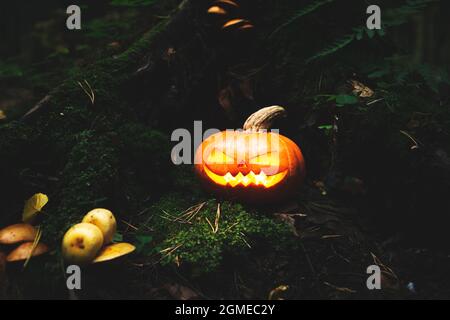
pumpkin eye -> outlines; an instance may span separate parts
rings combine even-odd
[[[212,164],[234,164],[235,162],[235,160],[234,159],[223,152],[220,151],[216,149],[215,149],[209,154],[207,163]]]
[[[255,157],[250,160],[250,164],[253,164],[263,166],[279,166],[280,162],[279,153],[277,152],[272,152],[274,153],[269,153],[259,156]]]

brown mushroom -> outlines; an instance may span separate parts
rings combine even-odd
[[[22,244],[12,251],[6,258],[7,262],[11,262],[22,261],[27,260],[30,255],[30,253],[33,257],[42,255],[48,252],[49,251],[48,246],[42,243],[38,243],[33,252],[32,253],[33,247],[33,242],[27,242]]]
[[[100,253],[98,255],[94,260],[93,263],[98,263],[115,259],[128,254],[132,252],[136,249],[135,246],[132,245],[128,243],[117,243],[105,247],[101,249]]]
[[[10,244],[14,244],[27,241],[32,241],[36,238],[37,231],[34,227],[28,224],[17,224],[6,227],[0,231],[0,244],[4,244],[8,245]]]

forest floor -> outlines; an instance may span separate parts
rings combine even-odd
[[[411,299],[450,298],[450,257],[448,225],[450,178],[450,120],[447,71],[424,64],[407,64],[404,51],[393,49],[383,35],[361,34],[358,28],[351,44],[334,43],[331,49],[333,37],[316,17],[303,12],[306,21],[283,25],[287,12],[298,10],[298,5],[283,7],[270,0],[256,5],[259,12],[271,12],[271,17],[256,19],[256,31],[243,35],[234,32],[224,35],[214,22],[202,17],[209,1],[199,1],[201,10],[189,14],[190,22],[177,38],[170,24],[181,10],[178,1],[161,1],[151,7],[119,8],[90,20],[83,34],[63,36],[55,24],[59,16],[50,17],[32,41],[45,42],[40,35],[55,35],[47,50],[53,53],[32,63],[11,59],[0,65],[0,227],[20,221],[24,201],[37,192],[50,196],[42,216],[43,241],[53,249],[50,254],[32,260],[25,270],[9,265],[3,275],[0,267],[1,298],[69,298],[59,244],[65,231],[93,208],[106,207],[115,213],[119,225],[115,240],[134,243],[137,252],[115,262],[89,267],[83,271],[83,288],[77,298],[200,299]],[[271,206],[249,206],[218,198],[203,190],[190,165],[174,166],[170,160],[172,130],[181,127],[192,129],[194,120],[204,120],[204,127],[239,128],[246,116],[260,107],[274,104],[285,105],[290,116],[279,124],[283,133],[296,141],[304,153],[307,169],[306,181],[289,202]],[[382,269],[382,290],[367,290],[367,267],[376,264]],[[316,25],[318,36],[303,34],[296,34],[303,23]],[[322,22],[334,14],[333,8],[322,10],[314,9]],[[216,220],[218,209],[221,213],[216,233],[208,222]],[[271,39],[266,36],[281,26]],[[291,41],[303,36],[305,41]]]

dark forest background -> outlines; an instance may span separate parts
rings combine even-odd
[[[25,200],[38,191],[49,195],[50,201],[43,220],[44,238],[54,250],[43,262],[38,260],[24,273],[11,273],[6,294],[8,298],[66,298],[58,245],[63,232],[94,206],[110,207],[124,223],[119,226],[120,236],[138,246],[137,252],[128,262],[91,271],[83,298],[182,298],[174,288],[183,288],[190,298],[267,298],[271,291],[286,298],[352,299],[357,298],[449,298],[450,182],[450,2],[421,0],[368,1],[360,0],[241,0],[234,16],[244,16],[256,26],[251,32],[223,31],[220,23],[205,13],[213,1],[117,0],[76,1],[82,7],[82,31],[68,31],[65,27],[67,1],[4,1],[0,2],[0,228],[18,220]],[[201,189],[190,167],[176,168],[169,162],[171,130],[181,127],[191,129],[193,120],[203,120],[205,128],[240,128],[247,116],[261,107],[275,104],[286,106],[289,116],[279,124],[282,133],[293,139],[303,150],[307,166],[307,180],[292,202],[275,207],[262,208],[224,202],[230,226],[237,221],[252,241],[251,251],[236,244],[237,233],[212,238],[202,222],[187,230],[159,219],[161,211],[179,214],[199,203],[207,203],[204,215],[214,218],[216,203],[224,201]],[[373,262],[383,266],[386,289],[381,294],[365,291],[365,267]],[[376,3],[382,8],[382,31],[366,30],[366,7]],[[93,105],[76,83],[89,80],[98,98]],[[184,247],[174,254],[161,257],[162,250],[184,243]],[[121,272],[122,280],[110,284],[106,275]],[[30,280],[39,272],[47,274],[38,281]],[[290,290],[274,290],[285,283]],[[340,238],[328,241],[330,235]]]

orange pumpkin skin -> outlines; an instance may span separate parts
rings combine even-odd
[[[208,137],[198,148],[195,157],[195,170],[207,190],[225,198],[242,202],[253,203],[268,203],[280,201],[292,195],[303,181],[305,174],[305,168],[304,159],[300,149],[293,141],[282,135],[265,131],[224,131]]]

